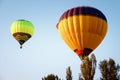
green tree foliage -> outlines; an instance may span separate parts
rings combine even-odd
[[[60,80],[57,75],[51,74],[50,74],[46,77],[42,78],[42,80]]]
[[[71,72],[70,65],[66,70],[66,80],[72,80],[72,70]]]
[[[97,63],[95,55],[93,53],[89,59],[89,57],[85,57],[85,58],[82,64],[81,65],[81,71],[84,78],[84,80],[93,80],[96,68],[96,61]]]
[[[101,74],[100,80],[120,80],[120,67],[118,63],[117,66],[114,60],[110,58],[107,62],[107,60],[104,60],[99,63],[99,68],[102,75]],[[90,59],[89,57],[85,57],[83,63],[82,62],[80,69],[81,67],[81,73],[79,75],[79,79],[77,80],[93,80],[95,74],[96,66],[96,62],[97,64],[96,58],[94,54],[91,54]],[[64,79],[60,79],[57,75],[52,74],[48,74],[47,76],[42,78],[42,80],[62,80]],[[72,72],[70,66],[66,69],[66,80],[72,80]],[[98,78],[97,80],[99,80]]]
[[[99,68],[101,72],[102,76],[100,79],[103,80],[120,80],[120,74],[119,76],[120,67],[118,64],[117,66],[114,60],[110,58],[109,61],[105,60],[101,61],[99,65]]]

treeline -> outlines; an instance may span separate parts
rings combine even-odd
[[[108,60],[104,59],[103,61],[100,61],[99,65],[99,69],[101,74],[100,78],[96,78],[99,80],[120,80],[120,65],[115,63],[115,61],[111,58]],[[94,76],[96,71],[97,63],[97,62],[96,58],[94,54],[92,54],[89,59],[89,57],[86,57],[80,66],[81,72],[79,76],[78,75],[78,80],[94,80]],[[62,80],[64,79],[60,78],[56,75],[52,74],[48,74],[48,75],[43,77],[42,80]],[[70,65],[66,70],[66,80],[73,80],[72,71],[70,68]]]

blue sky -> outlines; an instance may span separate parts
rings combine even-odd
[[[0,69],[0,80],[41,80],[42,76],[47,76],[48,74],[53,73],[64,79],[65,79],[66,68],[69,66],[71,67],[73,74],[73,79],[76,80],[78,79],[78,75],[80,72],[80,64],[82,63],[79,59],[79,58],[63,41],[60,36],[56,28],[56,25],[59,20],[59,19],[63,12],[70,8],[77,6],[91,6],[96,8],[102,11],[105,15],[107,19],[108,23],[108,32],[102,43],[92,52],[96,55],[97,61],[97,63],[105,59],[113,58],[116,62],[120,64],[119,51],[120,31],[120,23],[119,25],[120,17],[120,7],[119,5],[120,1],[118,0],[114,1],[106,0],[66,0],[62,1],[62,0],[57,1],[41,0],[0,0],[0,34],[1,38],[0,39]],[[10,32],[10,25],[11,25],[13,21],[17,20],[19,19],[25,19],[30,21],[34,24],[35,28],[35,33],[32,38],[23,45],[23,49],[20,49],[19,46],[18,42],[13,38]],[[97,69],[95,79],[100,76],[100,74],[98,68]]]

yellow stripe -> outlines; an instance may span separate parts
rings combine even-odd
[[[60,34],[63,39],[68,45],[70,48],[75,48],[73,41],[72,42],[71,37],[69,33],[70,33],[68,26],[67,28],[68,24],[66,18],[64,21],[60,21],[62,22],[58,25],[62,28],[59,29],[59,33],[62,33]],[[63,28],[63,26],[64,26],[64,27]],[[68,44],[68,42],[69,42],[69,43]]]
[[[83,50],[85,48],[89,48],[94,50],[101,42],[103,39],[107,31],[107,25],[106,21],[98,17],[92,16],[87,16],[79,15],[81,16],[77,16],[69,17],[66,19],[61,20],[58,25],[58,29],[60,34],[63,39],[68,45],[72,50],[79,49],[79,50]]]
[[[14,22],[11,26],[11,33],[13,34],[17,32],[21,32],[30,34],[31,35],[35,34],[34,33],[34,28],[29,26],[28,24],[28,26],[26,25],[19,24],[19,22],[15,23]]]

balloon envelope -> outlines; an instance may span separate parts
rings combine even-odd
[[[11,30],[10,28],[11,32],[11,33],[16,40],[18,41],[21,46],[22,49],[22,46],[25,42],[31,38],[34,33],[34,28],[33,24],[29,21],[25,20],[17,20],[13,22],[11,26]]]
[[[107,25],[107,20],[104,14],[99,10],[95,8],[87,6],[77,6],[79,7],[75,7],[68,10],[61,15],[63,16],[61,16],[59,21],[56,26],[58,30],[60,35],[67,45],[79,56],[81,60],[84,60],[84,57],[89,55],[102,41],[106,34],[108,26]]]

